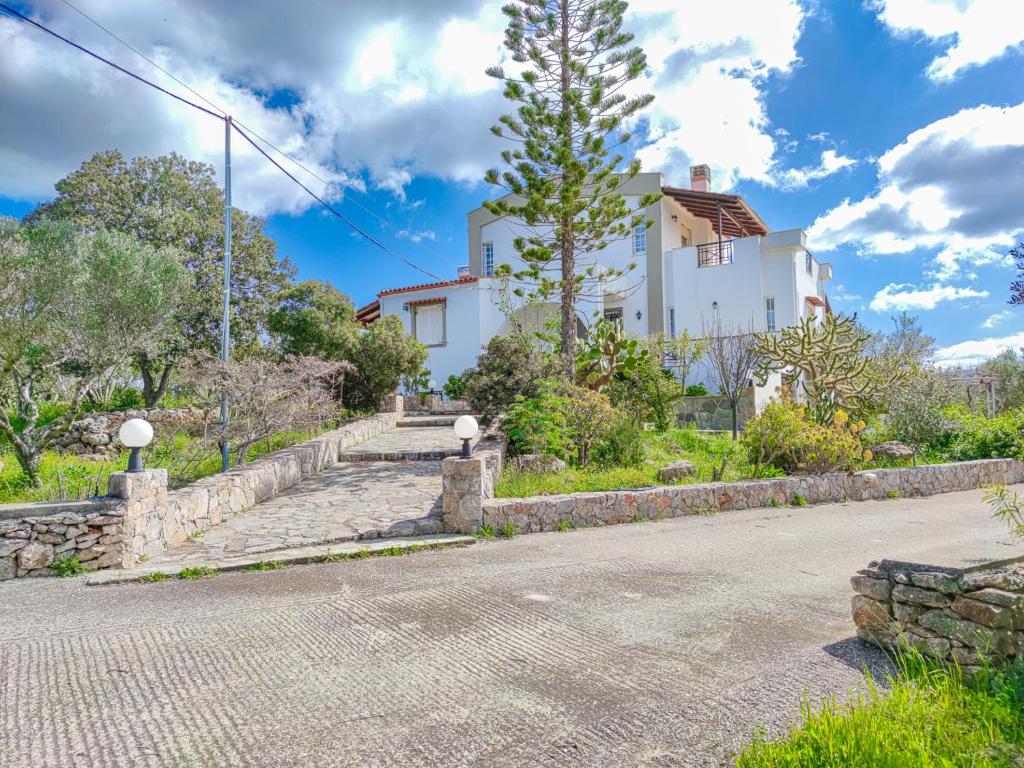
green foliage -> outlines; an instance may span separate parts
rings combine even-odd
[[[1012,537],[1020,538],[1024,536],[1024,500],[1015,492],[1010,492],[1004,485],[997,485],[988,489],[983,497],[983,502],[988,504],[992,510],[993,516],[998,518],[1006,524]]]
[[[420,372],[427,357],[427,349],[406,332],[398,316],[385,316],[372,323],[366,331],[360,333],[348,360],[356,366],[356,371],[348,375],[344,395],[345,406],[354,410],[374,411],[378,409],[382,398],[397,389],[403,375],[415,375]]]
[[[630,467],[638,465],[644,460],[645,453],[643,433],[638,424],[627,416],[621,413],[616,415],[611,425],[594,444],[590,459],[598,467]]]
[[[518,526],[511,521],[506,521],[501,527],[498,532],[501,537],[510,539],[515,537],[518,533]]]
[[[509,455],[534,454],[547,454],[566,460],[570,458],[572,448],[571,441],[567,433],[563,402],[560,395],[556,394],[551,386],[546,386],[543,395],[522,400],[509,407],[502,421],[502,429],[509,438]]]
[[[478,538],[491,539],[495,538],[497,534],[494,528],[488,525],[483,525],[475,531],[473,535]]]
[[[177,575],[177,579],[190,580],[196,580],[215,575],[219,573],[217,569],[207,566],[195,566],[182,569]]]
[[[141,575],[137,580],[141,583],[157,583],[168,580],[170,576],[163,572],[158,571]]]
[[[808,502],[806,497],[801,494],[794,494],[792,501],[792,505],[798,507],[806,506]]]
[[[911,446],[914,450],[914,462],[926,447],[938,445],[949,433],[950,424],[945,412],[955,399],[954,385],[944,373],[932,369],[921,369],[910,379],[891,388],[885,399],[885,403],[888,429],[894,438]]]
[[[648,364],[651,357],[650,350],[644,346],[635,338],[630,338],[620,323],[601,319],[594,326],[585,340],[579,342],[576,358],[576,381],[599,393],[616,377],[630,379],[641,366]]]
[[[182,252],[189,277],[189,289],[179,293],[185,300],[177,306],[173,323],[157,349],[142,351],[135,356],[142,375],[146,405],[155,406],[169,385],[174,364],[179,358],[201,351],[214,353],[219,349],[222,310],[224,194],[217,184],[213,165],[189,161],[177,154],[153,158],[138,157],[128,162],[117,149],[98,153],[56,184],[57,196],[31,213],[29,221],[48,219],[65,221],[85,231],[104,229],[131,234],[153,248],[172,247]],[[232,348],[238,352],[258,348],[267,315],[272,310],[275,293],[286,285],[294,271],[287,259],[278,258],[275,242],[264,233],[264,221],[233,207],[232,212]]]
[[[819,425],[829,425],[839,410],[849,413],[867,413],[880,392],[880,383],[875,377],[867,375],[869,362],[864,352],[871,335],[859,327],[853,318],[826,313],[825,318],[807,317],[794,326],[783,328],[776,334],[763,334],[758,337],[757,353],[759,359],[754,373],[763,385],[772,371],[782,371],[797,379],[807,401],[809,411]],[[907,374],[894,372],[902,382]]]
[[[287,565],[285,562],[277,560],[267,561],[269,560],[262,560],[242,568],[244,571],[251,572],[274,571],[284,569]]]
[[[1009,410],[1024,408],[1024,355],[1015,350],[1005,350],[998,355],[986,361],[981,367],[981,373],[993,381],[996,397],[997,411],[1002,414]],[[1024,245],[1022,245],[1022,255],[1024,255]]]
[[[184,286],[185,272],[178,253],[168,248],[155,249],[126,234],[104,231],[77,233],[68,225],[45,221],[28,227],[8,219],[0,219],[0,366],[0,431],[11,445],[26,476],[38,486],[40,455],[44,449],[67,430],[79,411],[86,392],[104,372],[124,362],[130,355],[154,348],[168,326]],[[40,424],[39,386],[59,374],[67,382],[68,408],[54,420]],[[9,416],[12,410],[21,420],[16,430]]]
[[[465,396],[472,410],[490,418],[504,411],[519,398],[531,398],[537,394],[539,385],[551,372],[552,366],[541,357],[532,347],[513,337],[495,336],[488,342],[487,349],[478,357],[476,367],[465,371],[462,375],[465,385]]]
[[[708,396],[710,393],[703,384],[696,384],[694,385],[687,385],[685,392],[685,396],[690,397],[697,397]]]
[[[947,456],[954,461],[994,458],[1021,458],[1024,454],[1024,410],[1015,410],[991,419],[960,406],[947,409],[946,414],[950,421],[951,436],[945,451]]]
[[[613,405],[623,410],[638,424],[652,422],[657,430],[663,431],[673,426],[676,420],[675,402],[683,397],[683,388],[672,371],[662,367],[660,350],[661,340],[660,334],[643,341],[646,354],[640,357],[630,377],[617,375],[605,390]]]
[[[1024,719],[1021,715],[1021,704],[1024,699],[1024,668],[1019,660],[1004,672],[980,676],[981,681],[968,685],[957,668],[937,667],[916,656],[901,662],[899,670],[881,686],[868,677],[866,689],[853,690],[843,697],[831,696],[816,708],[805,698],[799,719],[784,737],[771,741],[763,731],[736,758],[737,768],[918,768],[925,766],[960,766],[974,768],[1010,768],[1017,765],[1024,746]]]
[[[504,96],[517,107],[516,113],[502,115],[492,132],[499,137],[512,139],[518,145],[501,153],[506,171],[489,170],[485,181],[508,190],[513,195],[484,204],[493,214],[526,222],[533,234],[515,237],[514,248],[525,265],[514,277],[529,286],[530,298],[546,300],[557,295],[561,306],[561,334],[562,374],[570,380],[575,374],[577,328],[576,303],[581,294],[602,292],[601,286],[624,272],[576,264],[576,254],[595,254],[611,242],[632,236],[634,226],[651,226],[642,211],[657,202],[660,195],[644,195],[632,209],[621,192],[623,185],[641,170],[638,160],[623,165],[623,157],[608,150],[629,143],[630,136],[622,127],[652,101],[652,95],[626,96],[628,83],[642,75],[647,64],[642,49],[630,45],[633,36],[621,30],[626,3],[606,0],[527,0],[507,4],[502,10],[509,19],[504,43],[515,61],[527,65],[523,73],[506,74],[501,67],[490,67],[488,74],[504,82]]]
[[[64,556],[54,561],[49,567],[56,575],[63,578],[77,576],[85,573],[86,571],[78,556]]]
[[[837,471],[853,471],[861,462],[871,459],[862,448],[860,434],[864,428],[863,422],[851,423],[844,411],[836,411],[831,425],[825,426],[810,418],[805,407],[784,399],[771,401],[763,411],[748,422],[742,440],[755,471],[768,465],[789,473],[816,474]]]
[[[451,399],[462,399],[466,391],[466,384],[464,379],[460,376],[453,374],[448,377],[444,385],[443,389],[445,396]]]
[[[124,410],[141,409],[145,407],[145,402],[141,391],[133,387],[127,387],[121,386],[114,389],[109,399],[104,403],[99,403],[95,409],[99,411],[117,411]]]
[[[267,329],[274,336],[281,353],[293,356],[312,356],[327,360],[343,360],[349,355],[356,342],[358,327],[355,321],[355,310],[350,299],[328,282],[309,280],[287,287],[276,294],[274,308],[267,317]]]

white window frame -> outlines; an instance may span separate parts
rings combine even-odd
[[[492,241],[482,243],[482,274],[485,276],[494,276],[494,245]]]
[[[412,333],[413,337],[429,348],[442,347],[446,346],[447,342],[447,334],[446,301],[442,299],[435,301],[425,301],[418,304],[414,304],[411,308]],[[441,339],[439,342],[429,343],[420,339],[418,329],[417,315],[422,310],[439,308],[441,310],[440,314],[441,330]]]
[[[805,267],[806,271],[809,275],[813,273],[813,257],[809,251],[805,253]]]
[[[773,296],[765,297],[766,325],[767,330],[769,333],[773,333],[777,330],[775,299]]]
[[[647,245],[646,236],[647,228],[645,224],[639,224],[634,227],[633,234],[633,252],[636,254],[647,252]]]

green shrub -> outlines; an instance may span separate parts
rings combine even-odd
[[[946,415],[950,423],[950,436],[946,451],[950,459],[957,461],[1005,457],[1010,458],[1021,457],[1024,453],[1024,410],[1015,410],[991,419],[962,407],[954,407],[946,410]]]
[[[675,402],[683,397],[683,389],[671,370],[663,369],[657,357],[650,354],[641,358],[629,376],[618,373],[604,391],[615,406],[625,411],[638,424],[650,422],[660,431],[668,430],[676,422]]]
[[[564,460],[570,459],[571,446],[563,413],[564,405],[562,399],[549,388],[538,396],[522,400],[509,407],[502,421],[502,428],[509,439],[509,452],[512,456],[532,453],[553,455]]]
[[[476,367],[469,369],[462,374],[465,386],[464,395],[473,411],[489,418],[499,414],[521,398],[532,398],[538,394],[540,383],[554,372],[554,365],[543,358],[532,348],[513,337],[495,336],[489,342],[486,351],[478,357]]]
[[[685,395],[688,397],[695,397],[708,396],[710,393],[703,384],[695,384],[686,386]]]
[[[639,465],[643,462],[645,455],[645,449],[642,431],[635,422],[624,414],[617,417],[615,422],[595,445],[591,453],[593,463],[600,467],[630,467]]]
[[[372,323],[366,331],[359,334],[350,355],[350,362],[356,366],[356,371],[347,375],[343,394],[345,406],[353,410],[374,411],[378,409],[382,398],[397,389],[403,376],[414,376],[420,372],[427,357],[427,349],[405,331],[401,321],[397,316],[386,316]]]
[[[786,472],[815,474],[836,471],[851,471],[864,460],[870,460],[870,454],[862,449],[860,434],[864,428],[863,422],[851,424],[845,412],[838,411],[831,426],[823,426],[812,420],[803,406],[786,400],[772,400],[760,414],[748,421],[742,438],[750,461],[755,467],[755,472],[762,466],[769,465]]]
[[[454,374],[449,376],[443,388],[445,395],[450,399],[461,399],[465,395],[466,385],[464,379],[460,376]]]
[[[49,567],[58,577],[71,577],[84,574],[86,571],[78,556],[65,556],[54,561]]]

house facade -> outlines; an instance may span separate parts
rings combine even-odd
[[[725,329],[773,331],[829,310],[825,284],[831,277],[831,265],[820,262],[806,249],[806,235],[801,228],[772,232],[741,196],[711,192],[708,166],[693,166],[689,188],[666,186],[660,173],[643,173],[628,181],[621,190],[632,208],[643,194],[661,191],[661,200],[645,212],[653,225],[636,229],[629,238],[611,243],[599,253],[578,256],[579,262],[623,269],[635,262],[635,268],[602,286],[602,295],[589,297],[577,306],[582,334],[596,315],[620,321],[626,331],[642,337],[660,331],[671,337],[686,331],[696,338],[717,318]],[[437,385],[471,367],[492,336],[508,333],[512,325],[501,308],[498,280],[493,276],[498,265],[509,264],[514,271],[522,266],[512,241],[525,230],[524,224],[497,217],[483,207],[468,213],[469,263],[451,280],[381,290],[377,300],[359,309],[356,316],[366,323],[386,314],[400,317],[407,331],[426,345],[430,354],[426,365]],[[541,328],[546,316],[559,310],[553,305],[516,310],[516,320],[531,328]],[[698,365],[687,381],[704,383],[712,392],[719,388],[707,366]],[[759,404],[775,393],[779,381],[770,381],[756,391]]]

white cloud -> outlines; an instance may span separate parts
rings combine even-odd
[[[1004,310],[991,315],[982,322],[982,327],[991,329],[1007,320],[1013,316],[1013,312],[1009,310]]]
[[[920,288],[907,284],[893,284],[887,285],[876,293],[869,306],[873,311],[880,312],[895,310],[932,310],[941,302],[986,297],[990,294],[987,290],[980,290],[936,284],[926,288]]]
[[[437,237],[437,233],[433,230],[410,230],[404,229],[397,232],[397,236],[401,238],[406,239],[418,244],[424,241],[436,241]]]
[[[837,284],[830,289],[828,295],[833,300],[843,302],[852,302],[861,300],[862,296],[849,291],[843,284]]]
[[[992,337],[975,340],[970,340],[937,349],[934,360],[938,365],[947,367],[956,365],[967,366],[975,365],[995,356],[1008,349],[1016,350],[1024,347],[1024,332],[1002,337]]]
[[[814,248],[826,252],[843,245],[853,245],[867,255],[908,253],[918,249],[936,249],[935,275],[944,280],[957,273],[962,263],[975,264],[1005,262],[1007,251],[1024,224],[1020,218],[1019,200],[1024,198],[1024,177],[1019,170],[1024,164],[1024,104],[1011,107],[978,106],[939,120],[909,135],[903,142],[884,153],[877,161],[879,185],[875,193],[856,201],[846,200],[817,218],[807,233]]]
[[[1020,4],[1015,0],[874,0],[873,7],[881,21],[896,35],[920,34],[947,45],[943,54],[932,61],[926,71],[933,80],[949,81],[965,68],[983,64],[996,58],[1024,43],[1024,27],[1021,23]]]
[[[233,5],[192,0],[143,0],[128,4],[114,0],[82,0],[81,8],[329,181],[328,193],[337,196],[344,187],[366,182],[402,198],[410,180],[421,175],[462,183],[480,183],[486,168],[497,163],[501,146],[488,129],[509,106],[484,68],[507,59],[502,44],[506,20],[494,0],[381,0],[375,3],[308,3],[299,14],[281,0],[252,0],[241,15]],[[665,171],[671,183],[686,184],[691,161],[712,165],[716,189],[727,189],[741,178],[771,180],[777,140],[764,112],[763,91],[768,73],[788,73],[797,62],[795,47],[805,14],[798,0],[633,0],[626,22],[648,54],[651,74],[635,87],[652,91],[658,97],[649,113],[649,145],[640,151],[648,169]],[[0,91],[5,99],[0,124],[0,196],[37,200],[52,195],[52,184],[97,151],[116,147],[128,156],[175,152],[222,166],[222,129],[217,121],[164,97],[23,24],[0,17]],[[234,195],[239,205],[256,212],[300,211],[309,200],[249,148],[236,141]],[[32,5],[41,21],[176,92],[188,93],[57,0],[40,0]],[[299,173],[317,192],[325,186]]]
[[[840,154],[834,149],[829,149],[822,152],[818,164],[814,166],[808,166],[804,168],[790,168],[780,174],[780,181],[783,187],[791,189],[797,189],[806,187],[813,181],[822,179],[856,165],[857,160]]]

